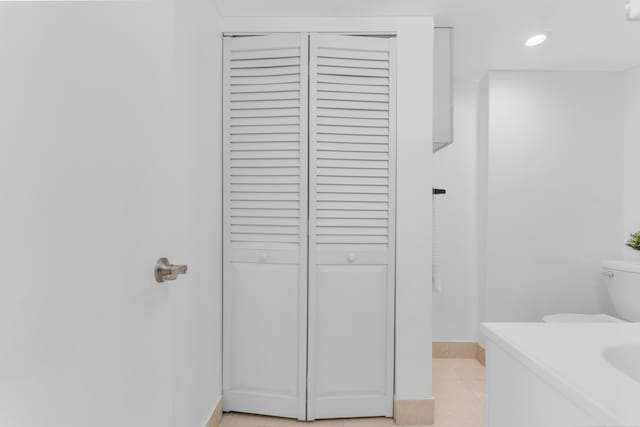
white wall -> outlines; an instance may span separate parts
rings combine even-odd
[[[483,313],[486,321],[538,321],[544,314],[560,312],[596,313],[612,311],[599,272],[601,259],[619,259],[624,251],[620,237],[623,229],[623,140],[622,81],[620,73],[491,72],[488,83],[488,218],[486,244],[486,277]]]
[[[0,4],[0,190],[0,255],[5,267],[0,286],[0,425],[21,427],[40,426],[203,426],[220,395],[220,276],[218,116],[211,102],[217,95],[216,39],[214,22],[207,21],[212,12],[199,3],[183,13],[170,2],[25,2]],[[155,260],[162,255],[189,266],[189,273],[175,282],[157,285],[151,276]],[[198,49],[185,51],[188,44]],[[196,28],[186,35],[184,28]],[[191,20],[199,15],[198,26]]]
[[[178,149],[186,151],[186,162],[184,172],[187,181],[184,189],[189,195],[188,203],[179,207],[188,215],[183,225],[187,240],[185,257],[190,263],[190,283],[175,283],[174,303],[174,426],[204,426],[222,396],[222,195],[221,123],[222,41],[219,18],[214,2],[207,0],[177,0],[174,5],[176,29],[176,58],[179,105],[178,118],[182,131]]]
[[[477,269],[476,178],[477,112],[478,84],[474,82],[456,81],[454,87],[454,143],[433,155],[433,187],[447,189],[447,195],[435,196],[434,201],[437,213],[439,268],[443,291],[433,294],[433,341],[477,341],[477,316],[478,296]]]
[[[624,169],[625,173],[624,180],[624,213],[625,217],[623,242],[627,240],[630,234],[640,230],[640,66],[624,72]],[[625,247],[625,259],[630,260],[640,261],[640,251]]]
[[[303,31],[353,32],[364,31],[397,32],[398,67],[397,92],[397,164],[397,220],[396,315],[395,387],[396,399],[405,400],[431,399],[432,395],[431,378],[432,305],[431,284],[431,198],[430,190],[432,181],[432,123],[433,59],[432,55],[433,35],[433,21],[430,17],[348,18],[223,18],[223,29],[227,32],[258,32]]]
[[[476,157],[477,161],[476,178],[476,196],[475,201],[477,216],[476,224],[477,230],[477,276],[478,286],[477,293],[478,297],[477,320],[478,325],[486,319],[487,283],[487,252],[488,226],[488,204],[489,156],[489,129],[490,125],[489,112],[489,105],[490,83],[488,75],[480,81],[479,86],[477,104],[477,140]]]
[[[433,335],[435,341],[464,341],[477,339],[477,323],[487,318],[486,309],[508,299],[495,290],[492,294],[498,303],[487,303],[486,282],[486,261],[489,159],[489,76],[480,83],[480,90],[474,83],[457,81],[455,89],[455,143],[434,155],[434,186],[447,188],[448,195],[436,199],[439,215],[440,243],[439,253],[443,292],[434,294],[434,326]],[[624,73],[624,234],[615,244],[609,239],[611,257],[618,258],[622,255],[621,248],[631,232],[640,230],[640,170],[636,166],[640,161],[640,93],[640,66]],[[607,297],[591,277],[591,286],[595,287],[596,303],[592,294],[585,302],[582,294],[572,306],[582,305],[588,311],[610,310]],[[568,310],[565,298],[536,303],[538,312]],[[564,156],[566,169],[570,171],[584,161],[583,157]],[[640,260],[640,253],[624,247],[625,259]],[[516,162],[520,166],[504,173],[504,177],[527,172]],[[540,73],[513,73],[517,78],[530,79]],[[616,144],[615,135],[621,136],[614,129],[612,136],[605,139],[607,146]],[[613,111],[620,111],[614,100],[610,100],[614,109],[608,116],[611,123]],[[545,102],[556,102],[567,93],[563,92]],[[610,96],[615,97],[619,87],[613,82]],[[562,101],[565,105],[575,99],[575,94]],[[616,72],[604,76],[616,80]],[[499,73],[492,73],[494,86]],[[550,73],[560,78],[567,74]],[[514,140],[521,140],[514,130]],[[602,75],[595,73],[594,77],[597,81]],[[578,73],[588,78],[590,73]],[[599,92],[606,95],[606,87]],[[613,163],[609,162],[609,170],[613,169]],[[528,318],[536,317],[528,312]]]
[[[433,22],[431,17],[399,19],[398,32],[397,123],[397,162],[396,295],[396,356],[395,392],[397,400],[416,400],[432,398],[431,346],[432,338],[432,304],[431,285],[432,265],[425,260],[431,260],[431,216],[432,156],[433,42]]]

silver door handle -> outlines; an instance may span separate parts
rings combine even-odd
[[[167,258],[163,257],[158,260],[155,266],[154,273],[155,278],[158,283],[161,283],[167,280],[175,280],[179,274],[186,274],[187,270],[187,265],[175,265],[171,264]]]
[[[602,274],[609,278],[613,278],[615,275],[613,271],[609,271],[605,270],[600,273]]]

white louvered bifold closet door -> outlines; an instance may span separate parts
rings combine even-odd
[[[308,34],[284,34],[277,35],[224,38],[223,85],[224,245],[223,407],[225,411],[238,411],[304,419],[306,414],[307,276],[308,135],[307,130],[308,104]]]
[[[309,288],[308,419],[373,416],[393,416],[394,286],[395,244],[395,38],[389,37],[312,34],[310,39],[309,128]]]

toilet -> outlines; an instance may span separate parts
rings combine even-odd
[[[614,317],[606,314],[587,314],[565,313],[547,315],[543,317],[543,321],[547,323],[608,323],[631,322],[640,322],[640,262],[618,261],[603,261],[602,266],[602,272],[607,282],[607,289],[611,298],[614,308],[618,317]]]

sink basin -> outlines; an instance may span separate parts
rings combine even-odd
[[[614,367],[625,375],[640,383],[640,344],[629,345],[607,348],[604,352],[604,358]]]

